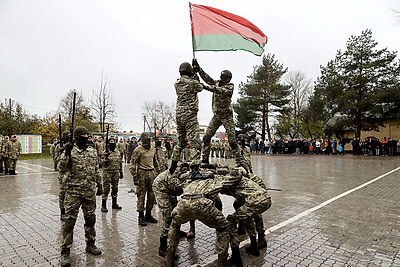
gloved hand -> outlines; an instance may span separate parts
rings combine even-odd
[[[200,65],[198,63],[196,58],[194,58],[193,57],[192,62],[193,71],[196,73],[200,71]]]
[[[100,186],[97,186],[97,189],[96,196],[102,196],[103,192],[103,188],[100,184]]]
[[[71,143],[67,143],[65,146],[65,152],[67,156],[70,156],[71,154],[71,152],[73,148],[73,144]]]
[[[123,172],[121,169],[119,173],[119,178],[122,179],[123,179]]]
[[[136,186],[140,185],[139,184],[139,180],[137,176],[133,176],[133,184]]]

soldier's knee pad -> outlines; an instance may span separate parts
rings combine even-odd
[[[96,218],[95,214],[92,214],[88,216],[85,216],[85,226],[88,227],[94,227],[96,219]]]

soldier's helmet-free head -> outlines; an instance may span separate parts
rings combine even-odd
[[[231,81],[232,77],[232,73],[228,70],[224,70],[221,72],[220,79],[224,84],[230,83],[229,82]]]
[[[179,70],[179,72],[181,76],[184,75],[188,75],[186,76],[192,77],[194,74],[193,69],[190,63],[186,62],[184,62],[180,65]]]
[[[151,134],[148,132],[143,132],[140,139],[142,143],[142,146],[147,149],[150,149],[151,143],[150,144],[151,140]]]

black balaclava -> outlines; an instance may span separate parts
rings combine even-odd
[[[151,145],[150,141],[151,143],[150,133],[146,132],[144,132],[143,134],[142,132],[141,139],[142,146],[146,149],[150,149]]]
[[[116,143],[109,143],[109,147],[112,152],[114,152],[116,148]]]
[[[74,133],[73,132],[75,142],[78,147],[82,149],[86,149],[88,145],[88,136],[83,136],[81,135],[87,134],[87,135],[89,134],[88,130],[84,127],[83,126],[79,126],[75,128]]]

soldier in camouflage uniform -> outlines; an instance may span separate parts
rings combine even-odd
[[[177,204],[177,197],[183,193],[183,184],[188,176],[180,175],[190,170],[189,169],[189,165],[183,162],[172,175],[167,170],[158,175],[154,181],[153,185],[153,189],[157,202],[158,207],[162,214],[162,223],[160,239],[159,256],[165,257],[167,252],[167,245],[168,233],[172,220],[171,213],[173,209]],[[181,231],[180,236],[186,236],[186,233],[182,232]]]
[[[212,102],[213,116],[208,126],[205,134],[203,138],[202,162],[209,163],[210,145],[211,139],[215,134],[219,127],[223,124],[228,138],[229,144],[236,159],[237,164],[241,166],[241,157],[238,148],[235,131],[235,126],[233,118],[233,110],[231,104],[231,100],[235,86],[230,81],[232,77],[232,73],[228,70],[223,70],[220,76],[220,80],[214,80],[200,67],[196,59],[193,59],[193,64],[194,70],[198,72],[200,76],[208,85],[204,89],[213,93]]]
[[[5,144],[9,141],[9,137],[7,136],[5,136],[1,138],[0,143],[0,173],[4,173],[4,171],[6,175],[8,172],[7,159],[5,156]]]
[[[66,191],[65,182],[65,173],[59,170],[58,176],[59,188],[59,201],[60,215],[60,219],[65,222],[65,208],[64,203]],[[56,163],[57,167],[61,157],[61,156],[64,151],[65,147],[65,145],[68,141],[69,135],[70,137],[70,132],[65,130],[62,134],[61,138],[61,142],[58,143],[55,148],[54,153]]]
[[[126,163],[126,148],[127,148],[126,144],[123,139],[122,137],[117,144],[116,142],[117,150],[120,152],[122,160],[123,161],[125,160]]]
[[[243,160],[243,164],[244,164],[246,169],[251,173],[252,173],[251,153],[250,149],[246,144],[246,140],[244,135],[243,134],[239,134],[238,136],[238,140],[240,152],[241,155]]]
[[[162,137],[157,135],[155,143],[155,148],[156,158],[158,162],[159,166],[159,171],[162,172],[168,169],[168,152],[166,148],[162,145]]]
[[[100,165],[98,166],[102,167],[101,162],[101,157],[104,150],[105,152],[105,142],[104,142],[102,137],[98,137],[96,143],[95,141],[95,146],[97,153],[98,157],[98,161]]]
[[[54,166],[54,170],[57,171],[57,164],[56,160],[55,149],[58,143],[58,139],[54,139],[53,142],[50,147],[50,154],[52,157]]]
[[[221,193],[229,195],[234,197],[240,205],[233,214],[229,215],[228,219],[231,223],[231,228],[236,228],[237,223],[244,220],[246,229],[251,241],[250,246],[245,249],[250,254],[256,256],[260,255],[259,249],[257,246],[257,239],[255,231],[254,219],[253,218],[270,208],[271,204],[271,199],[267,192],[267,190],[252,180],[243,176],[241,180],[233,186],[222,190]],[[234,240],[235,246],[239,244],[239,240]],[[264,238],[264,234],[263,236],[260,238]]]
[[[197,94],[203,90],[203,86],[199,81],[194,78],[195,74],[192,67],[189,63],[185,62],[180,65],[179,70],[181,76],[174,84],[177,96],[176,113],[176,118],[178,137],[178,143],[174,148],[172,156],[172,163],[170,168],[170,172],[172,175],[176,168],[182,151],[187,145],[190,151],[190,163],[193,176],[199,175],[200,177],[199,169],[201,154],[201,143],[199,129],[199,125],[197,116],[199,103]]]
[[[199,220],[211,228],[215,228],[217,233],[216,248],[218,256],[217,266],[226,266],[227,262],[228,250],[230,241],[237,239],[235,229],[230,228],[230,224],[221,211],[215,207],[213,199],[221,190],[230,188],[240,181],[242,177],[242,173],[246,171],[242,168],[235,168],[226,175],[217,175],[212,179],[197,179],[189,183],[183,190],[183,194],[177,205],[173,210],[171,214],[173,218],[171,226],[168,235],[167,266],[175,266],[174,261],[176,249],[179,243],[179,235],[180,225],[190,220]],[[238,266],[242,266],[240,251],[238,246],[232,246],[232,254],[233,260]],[[237,244],[235,241],[230,244]]]
[[[5,155],[8,159],[8,174],[13,175],[17,175],[16,171],[16,167],[18,159],[22,151],[22,147],[20,142],[17,140],[17,136],[13,135],[10,140],[10,141],[6,143],[5,150]]]
[[[64,204],[66,209],[65,222],[62,228],[61,260],[60,262],[61,266],[70,266],[70,250],[73,240],[73,232],[80,206],[82,209],[85,222],[85,229],[86,251],[94,255],[99,255],[103,252],[95,246],[95,239],[96,235],[95,228],[95,224],[96,218],[95,214],[96,204],[96,195],[102,195],[102,186],[101,177],[98,168],[99,164],[96,150],[87,145],[88,136],[89,132],[85,127],[77,126],[73,133],[75,144],[69,143],[65,145],[65,149],[59,160],[58,167],[60,171],[66,175],[65,179],[66,193]],[[96,194],[96,185],[98,189]]]
[[[136,186],[137,200],[137,211],[139,214],[139,225],[143,226],[147,225],[146,221],[151,223],[155,223],[159,222],[150,214],[154,205],[155,199],[154,193],[152,188],[153,182],[159,172],[159,165],[156,158],[155,148],[151,146],[151,142],[150,133],[144,132],[141,136],[141,144],[134,150],[129,168],[130,172],[133,177],[133,182]],[[146,207],[145,205],[146,195],[147,195]],[[147,214],[143,214],[145,210]]]
[[[112,136],[110,136],[108,144],[108,148],[102,154],[102,160],[101,164],[103,167],[103,188],[102,203],[101,212],[108,212],[106,205],[108,196],[110,192],[110,184],[111,186],[112,208],[119,210],[123,208],[118,205],[117,201],[118,193],[118,189],[119,179],[123,178],[122,160],[122,156],[121,152],[117,149],[116,144],[117,146],[116,139]]]

